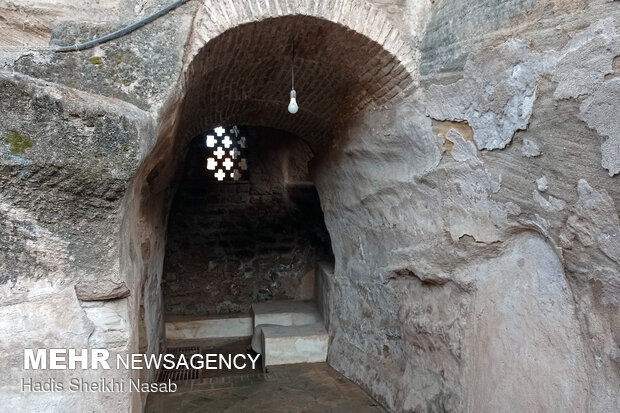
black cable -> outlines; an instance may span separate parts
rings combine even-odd
[[[139,21],[132,24],[107,35],[85,42],[68,46],[59,46],[52,51],[57,52],[66,52],[86,50],[95,46],[126,35],[143,26],[153,21],[172,10],[191,0],[178,0]]]
[[[294,84],[294,71],[295,53],[295,45],[293,42],[292,51],[291,67],[292,73],[292,90],[294,90],[295,89]]]

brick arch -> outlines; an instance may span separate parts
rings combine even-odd
[[[160,115],[159,135],[155,146],[142,164],[130,189],[122,231],[125,237],[121,248],[126,259],[127,271],[142,280],[148,345],[149,351],[157,351],[163,332],[161,281],[163,257],[166,240],[165,234],[174,186],[192,137],[218,123],[266,126],[291,132],[304,139],[316,153],[330,140],[332,132],[349,117],[360,111],[395,103],[415,84],[415,55],[402,37],[379,10],[357,0],[253,0],[246,2],[247,10],[236,0],[204,0],[194,21],[194,30],[187,45],[183,66],[184,79],[179,85],[177,93]],[[292,116],[286,111],[290,81],[290,39],[282,33],[306,35],[299,43],[296,83],[301,111]]]
[[[412,64],[413,54],[389,21],[374,8],[365,8],[355,0],[338,2],[331,8],[320,2],[307,15],[295,12],[282,0],[261,8],[258,1],[252,2],[240,11],[237,3],[222,7],[222,1],[205,8],[197,17],[196,29],[189,47],[183,98],[180,108],[181,139],[185,141],[218,123],[266,126],[291,132],[305,140],[315,151],[333,139],[350,117],[362,111],[390,105],[402,98],[414,83],[408,64]],[[286,111],[291,83],[291,59],[294,44],[295,51],[295,82],[300,110],[295,116]],[[387,49],[386,44],[404,56],[402,60]],[[359,31],[334,20],[361,27]],[[347,7],[354,10],[349,14]]]
[[[258,22],[266,19],[289,16],[304,16],[313,17],[334,23],[360,34],[382,46],[386,51],[396,57],[410,74],[415,74],[416,70],[415,54],[404,37],[392,24],[390,20],[382,10],[364,0],[253,0],[242,2],[231,0],[226,1],[214,0],[203,0],[194,20],[194,26],[185,61],[189,63],[207,43],[225,32],[238,26],[249,23]]]

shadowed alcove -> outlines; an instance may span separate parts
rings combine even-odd
[[[187,71],[186,93],[178,107],[175,143],[186,152],[185,167],[177,167],[177,177],[184,169],[170,217],[164,272],[164,291],[166,315],[198,315],[247,312],[252,302],[275,299],[309,299],[313,297],[314,271],[317,262],[332,256],[317,193],[313,185],[308,164],[341,136],[347,120],[361,111],[376,109],[400,100],[412,81],[404,67],[379,44],[343,26],[309,16],[286,16],[241,25],[224,33],[207,43],[194,58]],[[219,125],[248,125],[248,173],[238,182],[219,182],[208,174],[204,149],[207,131]],[[295,72],[295,84],[300,110],[294,115],[287,111],[293,67]]]
[[[324,331],[329,332],[330,303],[325,278],[333,277],[334,260],[330,238],[323,216],[320,198],[339,194],[320,194],[315,187],[314,172],[330,163],[330,155],[343,139],[356,139],[348,131],[350,120],[366,112],[390,107],[403,100],[414,83],[408,70],[380,44],[349,28],[320,18],[299,15],[271,18],[239,25],[206,42],[188,62],[183,85],[176,99],[168,105],[155,147],[143,165],[136,180],[136,196],[141,200],[137,218],[142,259],[134,269],[142,274],[144,294],[141,303],[141,347],[151,352],[162,351],[177,339],[187,337],[180,326],[185,320],[253,314],[252,304],[286,301],[314,300],[321,315]],[[247,170],[238,181],[220,182],[208,167],[207,135],[223,125],[229,134],[235,125],[247,134]],[[293,66],[299,111],[295,114],[287,112]],[[190,329],[204,331],[208,329],[192,324]],[[222,330],[230,330],[232,324],[223,325]]]
[[[314,297],[315,269],[317,262],[331,259],[329,237],[324,223],[318,195],[309,177],[307,164],[312,155],[306,144],[294,136],[278,130],[262,127],[240,127],[239,135],[234,140],[243,139],[243,149],[238,149],[231,143],[219,163],[227,166],[209,168],[207,160],[217,163],[217,157],[212,155],[213,149],[207,145],[207,136],[218,138],[214,132],[199,135],[192,140],[185,162],[184,172],[172,207],[169,223],[163,279],[163,289],[166,317],[248,313],[253,302],[273,300],[308,300]],[[228,152],[241,150],[237,158],[242,167],[238,169],[228,163]],[[218,148],[225,146],[212,144]]]

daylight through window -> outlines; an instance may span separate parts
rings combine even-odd
[[[204,133],[205,140],[208,151],[206,162],[206,168],[210,173],[210,175],[219,181],[238,181],[241,179],[247,179],[247,143],[246,134],[237,126],[229,127],[217,126],[217,127]]]

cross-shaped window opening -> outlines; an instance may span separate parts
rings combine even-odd
[[[226,170],[230,170],[234,165],[233,161],[229,158],[226,158],[223,164]]]
[[[246,128],[235,126],[230,127],[218,126],[202,134],[207,150],[207,155],[205,159],[205,168],[210,176],[214,178],[218,181],[231,181],[235,182],[243,179],[247,179],[248,172],[247,161],[247,141]]]
[[[216,151],[213,152],[213,153],[217,158],[218,160],[223,158],[222,157],[225,155],[225,151],[220,147],[218,147]]]
[[[223,171],[224,170],[220,169],[215,173],[215,177],[216,177],[218,181],[223,181],[226,175]]]
[[[207,135],[206,142],[207,147],[212,148],[214,148],[216,145],[218,140],[212,135]]]

